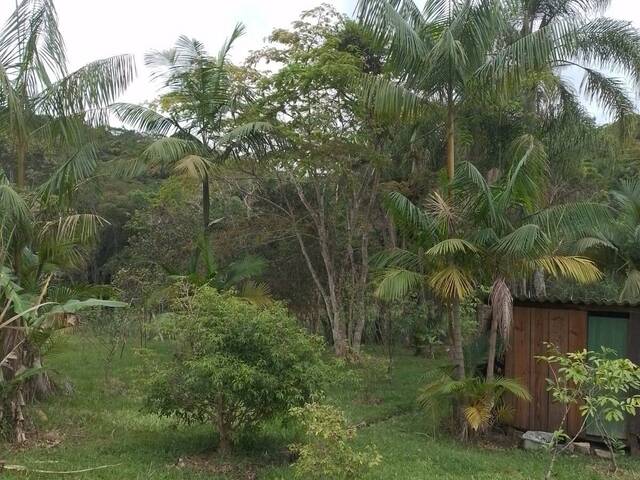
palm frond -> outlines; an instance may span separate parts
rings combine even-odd
[[[172,165],[188,156],[198,156],[204,154],[202,146],[197,142],[176,137],[165,137],[157,139],[153,142],[143,151],[142,156],[145,160],[153,164],[162,165]]]
[[[388,212],[393,218],[398,227],[406,229],[408,233],[413,231],[428,232],[433,229],[431,221],[424,211],[418,207],[406,197],[398,192],[389,192],[383,199],[383,204]]]
[[[239,296],[256,305],[267,305],[274,302],[269,288],[267,284],[262,282],[258,283],[252,280],[244,282],[239,292]]]
[[[35,101],[38,110],[53,117],[59,116],[70,117],[81,114],[85,115],[85,120],[97,120],[93,123],[105,123],[105,113],[100,110],[110,105],[128,88],[135,76],[135,61],[133,56],[127,55],[120,55],[91,62],[46,88],[36,97]]]
[[[44,224],[39,235],[42,240],[48,239],[61,244],[68,244],[85,243],[93,241],[102,226],[110,224],[107,220],[95,214],[70,214],[72,215],[62,216],[55,220],[49,221]]]
[[[541,228],[534,224],[524,224],[502,238],[495,244],[494,249],[497,254],[513,258],[530,258],[542,252],[548,244],[548,238]]]
[[[409,250],[397,248],[377,253],[372,259],[372,265],[376,268],[381,269],[389,267],[398,267],[404,269],[415,271],[419,271],[424,267],[420,255]]]
[[[621,289],[620,299],[624,301],[637,302],[640,300],[640,271],[633,269],[627,273],[622,290]]]
[[[245,26],[241,23],[237,23],[228,39],[224,43],[218,53],[218,65],[219,67],[225,64],[228,56],[234,43],[241,37],[245,34],[246,30]]]
[[[401,299],[407,296],[409,292],[413,291],[425,282],[425,276],[417,272],[399,268],[387,268],[379,276],[379,282],[375,291],[376,296],[383,299],[392,301]]]
[[[580,283],[592,283],[601,279],[603,275],[596,265],[593,261],[584,257],[574,256],[549,255],[538,258],[533,261],[535,267],[540,268],[552,276],[572,279]]]
[[[394,117],[406,120],[416,119],[425,112],[427,105],[425,100],[420,94],[410,90],[401,84],[378,75],[366,75],[361,78],[359,84],[361,91],[361,95],[365,105],[372,109],[378,115],[385,117]]]
[[[471,275],[467,272],[459,267],[453,265],[449,265],[436,272],[429,277],[428,284],[437,296],[446,301],[457,301],[462,300],[468,296],[474,289],[473,281]]]
[[[177,173],[200,180],[203,180],[207,178],[212,164],[206,159],[197,155],[188,155],[177,162],[174,169]]]
[[[439,257],[442,256],[448,256],[462,254],[477,253],[478,251],[477,247],[467,240],[459,238],[448,238],[437,243],[426,252],[426,255]]]
[[[585,232],[589,232],[606,228],[610,221],[612,213],[611,208],[605,204],[592,202],[571,202],[560,205],[555,205],[547,208],[530,217],[528,221],[541,227],[545,231],[550,233],[554,236],[560,236],[564,235],[574,238],[577,236],[584,236]]]
[[[266,259],[257,255],[246,255],[238,260],[233,262],[226,268],[228,280],[228,284],[232,285],[236,285],[244,281],[261,276],[266,271],[268,264]]]
[[[4,231],[4,235],[12,236],[19,233],[26,235],[32,228],[33,217],[30,209],[25,200],[6,180],[0,181],[0,220]]]
[[[426,26],[420,11],[411,0],[402,1],[384,0],[359,0],[356,6],[356,15],[363,26],[372,32],[375,39],[382,45],[388,46],[390,54],[390,61],[401,70],[410,71],[420,70],[430,50],[419,33]]]
[[[584,68],[585,71],[581,86],[582,93],[593,102],[598,104],[606,113],[614,117],[619,120],[624,118],[635,112],[635,104],[629,92],[628,92],[623,79],[607,76],[602,73],[590,68]]]
[[[511,155],[515,160],[508,173],[506,186],[499,196],[498,201],[503,207],[513,201],[520,203],[528,210],[533,210],[537,204],[548,176],[547,154],[544,145],[532,135],[525,134],[517,138],[511,146]]]
[[[510,290],[504,278],[500,277],[495,280],[492,286],[489,298],[489,304],[492,309],[492,315],[496,320],[500,334],[506,345],[508,343],[513,321],[513,298]]]
[[[98,154],[96,146],[90,142],[77,151],[59,166],[56,169],[50,176],[48,180],[39,187],[39,195],[42,201],[46,203],[50,200],[52,196],[56,196],[61,200],[69,200],[76,189],[80,184],[88,180],[94,175],[97,166]]]
[[[118,119],[130,127],[152,135],[165,136],[175,132],[180,127],[171,119],[166,117],[150,108],[139,105],[127,103],[116,103],[110,107]]]

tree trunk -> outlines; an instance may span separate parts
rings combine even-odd
[[[219,395],[216,401],[217,406],[216,417],[216,427],[219,437],[218,452],[224,456],[228,455],[232,451],[231,430],[227,417],[226,407],[223,395]]]
[[[26,370],[28,366],[24,364],[25,358],[25,352],[24,345],[25,339],[21,329],[6,329],[1,332],[0,339],[0,361],[5,361],[5,366],[0,367],[0,381],[5,382],[12,382],[15,378],[17,374]],[[0,419],[7,421],[14,441],[19,444],[26,441],[25,421],[23,409],[26,404],[23,393],[23,385],[19,385],[3,399],[3,404],[0,405]],[[20,326],[19,319],[16,326]],[[8,420],[4,418],[8,416]]]
[[[295,183],[298,196],[312,219],[318,236],[318,243],[326,277],[326,299],[329,317],[332,322],[332,334],[335,354],[339,357],[343,357],[347,354],[348,346],[346,325],[343,316],[338,280],[335,267],[335,263],[330,243],[330,235],[328,230],[325,207],[325,192],[317,184],[313,185],[316,198],[317,208],[314,208],[307,198],[300,184]],[[309,267],[313,268],[312,263],[305,253],[306,260]],[[299,233],[297,233],[299,243],[303,246]],[[321,285],[319,278],[316,285]]]
[[[453,180],[455,172],[455,117],[452,94],[450,91],[449,96],[447,118],[447,124],[446,128],[447,132],[447,143],[446,148],[447,154],[447,158],[446,162],[447,166],[447,173],[449,181]]]
[[[492,314],[490,327],[489,338],[488,352],[487,367],[486,377],[487,381],[493,380],[495,371],[496,351],[497,343],[497,339],[498,323],[496,315]]]
[[[455,368],[455,379],[463,379],[465,376],[464,352],[463,345],[462,322],[460,316],[459,300],[455,300],[449,307],[450,322],[452,342],[452,358]]]
[[[55,388],[54,384],[46,371],[41,371],[28,380],[26,384],[27,388],[26,396],[28,400],[36,399],[46,399],[54,393]],[[27,365],[28,363],[30,369],[43,369],[43,365],[42,356],[39,350],[27,341],[25,348],[28,358]]]
[[[205,173],[202,183],[202,218],[203,222],[202,241],[202,252],[205,263],[206,272],[208,277],[212,276],[214,272],[213,271],[211,262],[209,248],[210,250],[209,241],[210,215],[210,191],[208,174]]]
[[[24,189],[26,181],[25,178],[26,149],[25,145],[20,142],[16,147],[16,184],[19,189]]]
[[[546,283],[545,278],[544,271],[540,269],[536,269],[533,274],[534,294],[536,298],[542,298],[546,296]]]
[[[369,268],[369,259],[368,252],[369,238],[368,229],[362,234],[361,249],[361,269],[358,287],[358,299],[357,322],[355,328],[352,345],[355,352],[359,353],[361,347],[363,334],[367,317],[366,292],[368,280]]]

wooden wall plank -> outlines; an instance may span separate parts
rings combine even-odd
[[[548,367],[545,362],[537,361],[534,357],[546,354],[545,342],[548,342],[549,336],[549,310],[541,308],[533,309],[531,332],[531,379],[529,388],[532,398],[530,405],[531,429],[540,430],[546,430],[548,423],[548,396],[546,379],[548,372]]]
[[[587,311],[582,311],[574,310],[569,312],[569,327],[568,352],[577,352],[587,348]],[[577,407],[573,406],[569,414],[567,428],[568,433],[573,436],[577,433],[582,423],[582,417],[579,412]]]
[[[549,310],[549,342],[557,347],[562,354],[568,352],[569,338],[569,314],[570,310],[555,310]],[[553,401],[549,398],[548,426],[544,429],[547,431],[556,431],[561,425],[565,411],[565,406]],[[548,391],[546,396],[550,397]],[[566,428],[566,424],[562,427]]]
[[[519,381],[524,385],[530,385],[530,365],[531,361],[530,340],[530,323],[531,311],[536,309],[524,308],[517,308],[517,316],[514,312],[514,322],[512,334],[513,338],[513,377]],[[521,400],[516,400],[516,409],[514,421],[514,425],[518,428],[528,430],[530,422],[528,402]]]

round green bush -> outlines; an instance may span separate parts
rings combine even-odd
[[[178,351],[170,364],[158,367],[156,374],[151,378],[146,401],[146,409],[167,416],[174,416],[188,423],[194,422],[211,423],[217,430],[220,438],[219,449],[227,452],[236,433],[278,415],[285,414],[293,407],[303,405],[320,394],[327,370],[323,359],[323,345],[321,339],[306,334],[282,305],[276,303],[260,307],[228,293],[221,293],[210,287],[203,287],[180,302],[180,310],[177,314]]]

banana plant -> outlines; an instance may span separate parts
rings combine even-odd
[[[50,393],[52,386],[41,359],[41,349],[50,341],[57,331],[65,328],[67,324],[66,319],[87,308],[116,308],[127,307],[126,303],[109,300],[91,298],[81,299],[68,299],[62,303],[46,301],[47,293],[51,277],[47,279],[37,295],[24,290],[17,282],[17,278],[7,266],[0,266],[0,304],[2,308],[0,315],[0,337],[2,341],[0,352],[0,426],[8,428],[17,443],[23,443],[26,439],[25,420],[27,413],[24,409],[27,401],[39,395]]]

